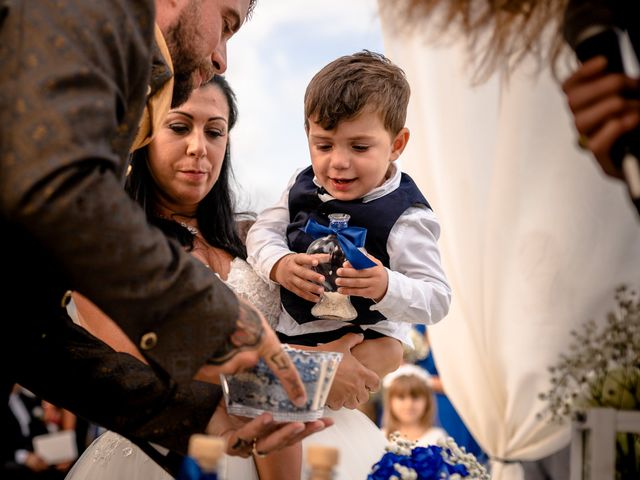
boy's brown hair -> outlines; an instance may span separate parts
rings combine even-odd
[[[379,113],[386,130],[395,136],[405,125],[407,109],[410,93],[410,88],[403,70],[394,64],[382,54],[364,50],[354,54],[340,57],[323,67],[312,79],[306,89],[304,100],[305,128],[308,132],[310,119],[317,123],[325,130],[334,130],[341,121],[353,119],[365,110]]]

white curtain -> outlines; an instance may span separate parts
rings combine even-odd
[[[589,319],[600,321],[613,306],[613,289],[623,281],[637,286],[640,278],[640,223],[621,183],[605,178],[590,155],[577,148],[574,127],[558,82],[546,68],[536,77],[534,61],[525,62],[508,80],[497,74],[479,87],[471,86],[471,69],[465,65],[466,55],[463,42],[437,47],[428,45],[421,36],[399,37],[389,28],[388,19],[382,18],[385,54],[405,70],[412,88],[408,125],[412,136],[399,165],[417,181],[438,215],[442,228],[440,244],[444,265],[453,289],[451,314],[429,330],[435,358],[447,394],[482,448],[495,460],[537,460],[558,450],[569,443],[569,430],[538,421],[536,415],[544,405],[536,396],[549,388],[548,366],[556,362],[570,341],[570,331]],[[493,479],[523,479],[521,465],[496,461],[492,462]]]

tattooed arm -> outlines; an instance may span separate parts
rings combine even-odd
[[[236,325],[236,329],[219,351],[215,353],[208,361],[209,364],[215,365],[219,365],[228,361],[241,350],[245,349],[256,349],[265,335],[265,331],[269,328],[260,312],[250,303],[239,297],[240,304],[239,313],[239,317]]]
[[[301,407],[306,401],[306,395],[304,387],[296,369],[288,354],[283,349],[281,343],[263,315],[252,305],[243,299],[239,298],[240,303],[239,316],[235,330],[225,345],[209,359],[208,363],[214,367],[205,366],[199,373],[200,378],[207,378],[221,371],[215,366],[230,362],[239,352],[254,351],[263,359],[278,378],[294,404]]]

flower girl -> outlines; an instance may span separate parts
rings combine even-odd
[[[388,439],[394,432],[398,432],[401,436],[411,441],[416,442],[418,446],[426,446],[436,444],[438,440],[445,439],[448,435],[444,429],[433,425],[435,412],[435,399],[430,385],[431,378],[428,372],[419,366],[411,364],[404,364],[395,371],[384,377],[383,384],[384,390],[382,428]]]

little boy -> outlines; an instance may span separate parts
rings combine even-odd
[[[280,284],[283,308],[276,329],[282,341],[290,344],[314,346],[335,340],[350,332],[364,333],[364,343],[393,338],[411,346],[409,323],[434,324],[448,313],[451,292],[441,265],[437,244],[440,228],[435,215],[413,180],[394,165],[409,140],[409,130],[404,126],[410,91],[404,72],[382,55],[365,50],[355,54],[341,57],[327,65],[314,76],[307,88],[304,101],[305,124],[312,165],[295,173],[278,204],[263,211],[247,235],[248,261],[263,279]],[[311,268],[319,263],[317,257],[305,253],[313,238],[302,230],[310,219],[327,227],[330,213],[346,213],[350,215],[349,226],[367,228],[365,250],[376,266],[357,270],[347,261],[337,272],[338,293],[350,295],[358,314],[355,320],[349,322],[314,318],[310,310],[323,293],[322,276]],[[385,372],[368,365],[365,358],[361,363],[381,375]],[[354,478],[366,478],[366,472],[352,472]],[[376,344],[376,355],[384,359],[385,353]],[[388,368],[386,373],[399,367],[400,359]]]
[[[307,88],[305,96],[305,124],[312,165],[294,175],[278,204],[261,212],[247,237],[248,260],[261,277],[282,285],[283,310],[276,328],[286,342],[307,345],[328,342],[350,332],[362,332],[367,339],[387,335],[410,345],[408,323],[434,324],[448,313],[451,292],[441,265],[437,243],[440,227],[427,201],[409,176],[399,171],[394,162],[404,150],[409,138],[409,131],[404,125],[410,89],[402,70],[380,54],[363,51],[334,60],[314,76]],[[314,239],[300,230],[310,218],[326,226],[329,213],[348,213],[351,217],[348,225],[367,228],[365,249],[378,266],[359,270],[348,265],[338,270],[338,293],[352,296],[359,316],[351,322],[316,319],[309,313],[323,292],[322,276],[310,268],[318,263],[316,257],[304,253]],[[290,311],[309,312],[304,318],[298,313],[293,317]],[[308,308],[298,308],[300,303],[306,303]]]

